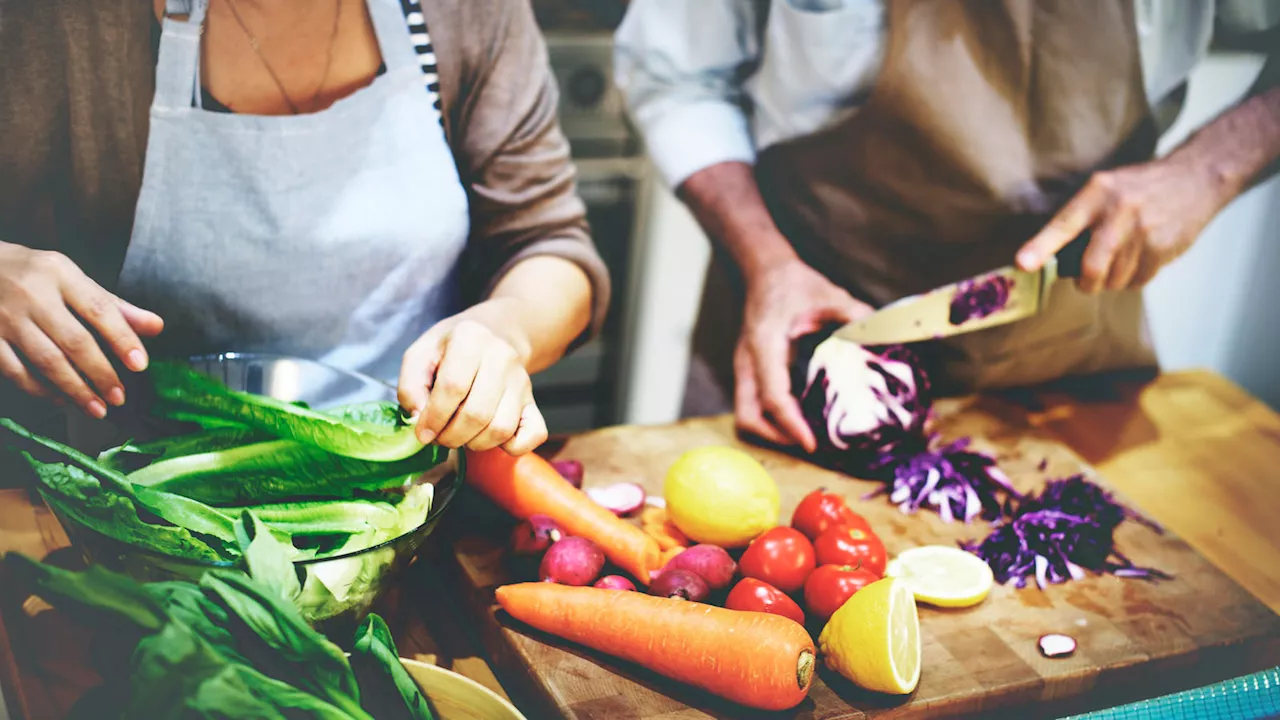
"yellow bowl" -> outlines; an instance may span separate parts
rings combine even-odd
[[[439,720],[528,720],[512,704],[484,686],[466,677],[438,666],[409,659],[401,658],[401,662],[426,695]]]

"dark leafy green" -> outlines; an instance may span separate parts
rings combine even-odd
[[[184,496],[145,487],[134,487],[136,496],[142,505],[153,513],[178,526],[200,534],[212,536],[227,543],[235,542],[234,521],[231,515],[208,505]]]
[[[161,460],[127,475],[129,482],[187,496],[208,504],[223,505],[257,504],[306,498],[351,499],[360,491],[371,492],[400,488],[410,478],[436,465],[444,459],[446,452],[437,446],[428,446],[409,458],[395,462],[374,462],[344,457],[309,445],[289,440],[273,440],[216,451]]]
[[[389,631],[376,615],[362,626],[353,662],[363,665],[361,680],[338,648],[305,623],[279,590],[237,571],[212,571],[201,583],[173,582],[142,585],[125,576],[95,567],[82,572],[66,571],[11,553],[4,558],[17,581],[29,583],[42,598],[88,623],[104,628],[135,628],[126,675],[111,673],[122,685],[94,688],[73,708],[72,717],[117,720],[137,718],[234,718],[346,720],[431,717],[420,691],[400,665]],[[254,569],[276,576],[287,564],[287,551],[262,524],[247,515],[236,524]],[[376,715],[361,704],[361,697],[381,710]]]
[[[213,570],[204,575],[200,584],[228,614],[228,627],[237,638],[240,651],[267,675],[323,698],[340,707],[359,706],[359,691],[344,653],[335,645],[316,633],[302,618],[295,607],[276,590],[254,582],[241,572]]]
[[[114,491],[132,498],[132,489],[124,475],[105,467],[92,458],[66,445],[31,432],[9,418],[0,418],[0,427],[7,431],[10,440],[0,443],[0,445],[24,451],[28,455],[29,459],[37,454],[43,457],[55,457],[59,461],[87,472],[106,484]]]
[[[200,560],[219,561],[228,559],[228,554],[195,535],[186,528],[173,525],[147,522],[141,518],[133,500],[128,496],[103,489],[97,480],[75,466],[58,463],[46,464],[26,455],[41,482],[38,492],[54,511],[78,524],[121,542],[164,554]]]
[[[401,662],[389,629],[380,616],[371,613],[357,629],[350,662],[362,691],[362,703],[365,710],[379,720],[435,720],[429,704],[421,689],[408,673]]]
[[[238,664],[249,664],[238,649],[235,637],[227,626],[228,616],[224,608],[211,600],[199,586],[188,582],[158,582],[145,584],[144,589],[160,606],[170,619],[179,621],[230,662]]]
[[[231,390],[220,382],[183,365],[157,361],[150,366],[155,393],[168,412],[181,411],[243,424],[278,437],[294,440],[342,456],[374,461],[390,462],[410,457],[423,450],[423,444],[417,440],[412,426],[402,422],[394,427],[356,419],[345,419],[272,398]]]
[[[59,609],[90,624],[110,624],[125,619],[145,631],[158,631],[168,619],[164,610],[139,584],[123,575],[93,565],[83,572],[73,572],[35,561],[20,554],[8,553],[4,560],[17,581],[32,586],[35,593]]]
[[[39,491],[48,504],[63,515],[108,537],[162,553],[202,560],[228,560],[225,543],[234,541],[228,523],[210,508],[199,508],[190,501],[160,493],[149,493],[139,496],[125,476],[73,448],[33,433],[7,418],[0,418],[0,429],[5,430],[6,446],[19,448],[39,481]],[[169,524],[150,523],[140,515],[141,508]],[[195,536],[193,532],[207,534],[208,539]]]
[[[242,508],[253,513],[271,526],[287,532],[294,536],[356,534],[374,530],[389,530],[399,527],[401,514],[397,506],[385,501],[350,501],[331,500],[247,506]]]
[[[142,443],[129,443],[104,451],[97,460],[106,466],[127,473],[153,462],[191,455],[218,451],[269,439],[267,434],[242,426],[217,427],[195,433],[163,438]]]
[[[302,591],[293,560],[296,550],[291,543],[276,538],[257,516],[247,510],[241,516],[235,527],[237,539],[251,576],[256,581],[273,588],[287,601],[292,603]]]

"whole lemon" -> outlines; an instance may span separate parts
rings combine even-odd
[[[670,467],[665,479],[664,494],[668,516],[677,528],[695,542],[712,544],[727,548],[743,547],[760,534],[778,524],[780,497],[776,483],[761,464],[748,454],[736,448],[721,446],[708,446],[687,451]]]

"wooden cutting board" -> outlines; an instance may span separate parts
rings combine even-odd
[[[964,716],[1056,717],[1211,682],[1280,663],[1280,618],[1170,531],[1162,535],[1131,521],[1117,531],[1117,547],[1140,566],[1154,566],[1176,577],[1161,583],[1098,576],[1049,589],[997,587],[982,605],[961,611],[920,608],[923,643],[923,673],[917,692],[905,699],[868,694],[824,669],[805,703],[792,712],[766,716],[831,720],[881,716],[912,718]],[[749,712],[638,668],[521,627],[494,607],[492,589],[513,580],[502,561],[502,540],[509,525],[484,501],[473,497],[455,518],[464,529],[454,542],[457,578],[505,687],[533,717],[606,718],[611,720],[754,717]],[[572,438],[549,454],[583,461],[588,486],[627,480],[643,484],[651,494],[660,494],[665,471],[683,451],[708,444],[742,447],[761,461],[781,486],[783,523],[803,496],[819,486],[841,491],[879,532],[891,554],[914,546],[983,538],[989,530],[984,522],[944,524],[934,513],[905,516],[883,498],[858,501],[877,485],[823,470],[789,455],[744,445],[735,438],[730,417],[691,420],[671,426],[612,428]],[[1025,411],[1010,403],[971,399],[939,404],[940,429],[946,439],[972,435],[976,447],[992,452],[1020,490],[1038,489],[1045,480],[1093,470],[1046,431],[1036,429]],[[1039,655],[1037,637],[1052,631],[1075,636],[1079,648],[1073,657],[1050,660]]]

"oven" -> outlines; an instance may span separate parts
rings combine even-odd
[[[547,41],[550,60],[560,91],[559,121],[570,143],[578,175],[578,191],[585,204],[595,245],[610,271],[613,288],[611,305],[600,336],[533,378],[535,396],[552,433],[568,433],[621,423],[632,341],[639,268],[643,265],[643,249],[638,242],[646,214],[642,206],[652,176],[637,136],[627,120],[624,105],[612,82],[612,32],[596,17],[587,18],[545,3],[534,3]]]

